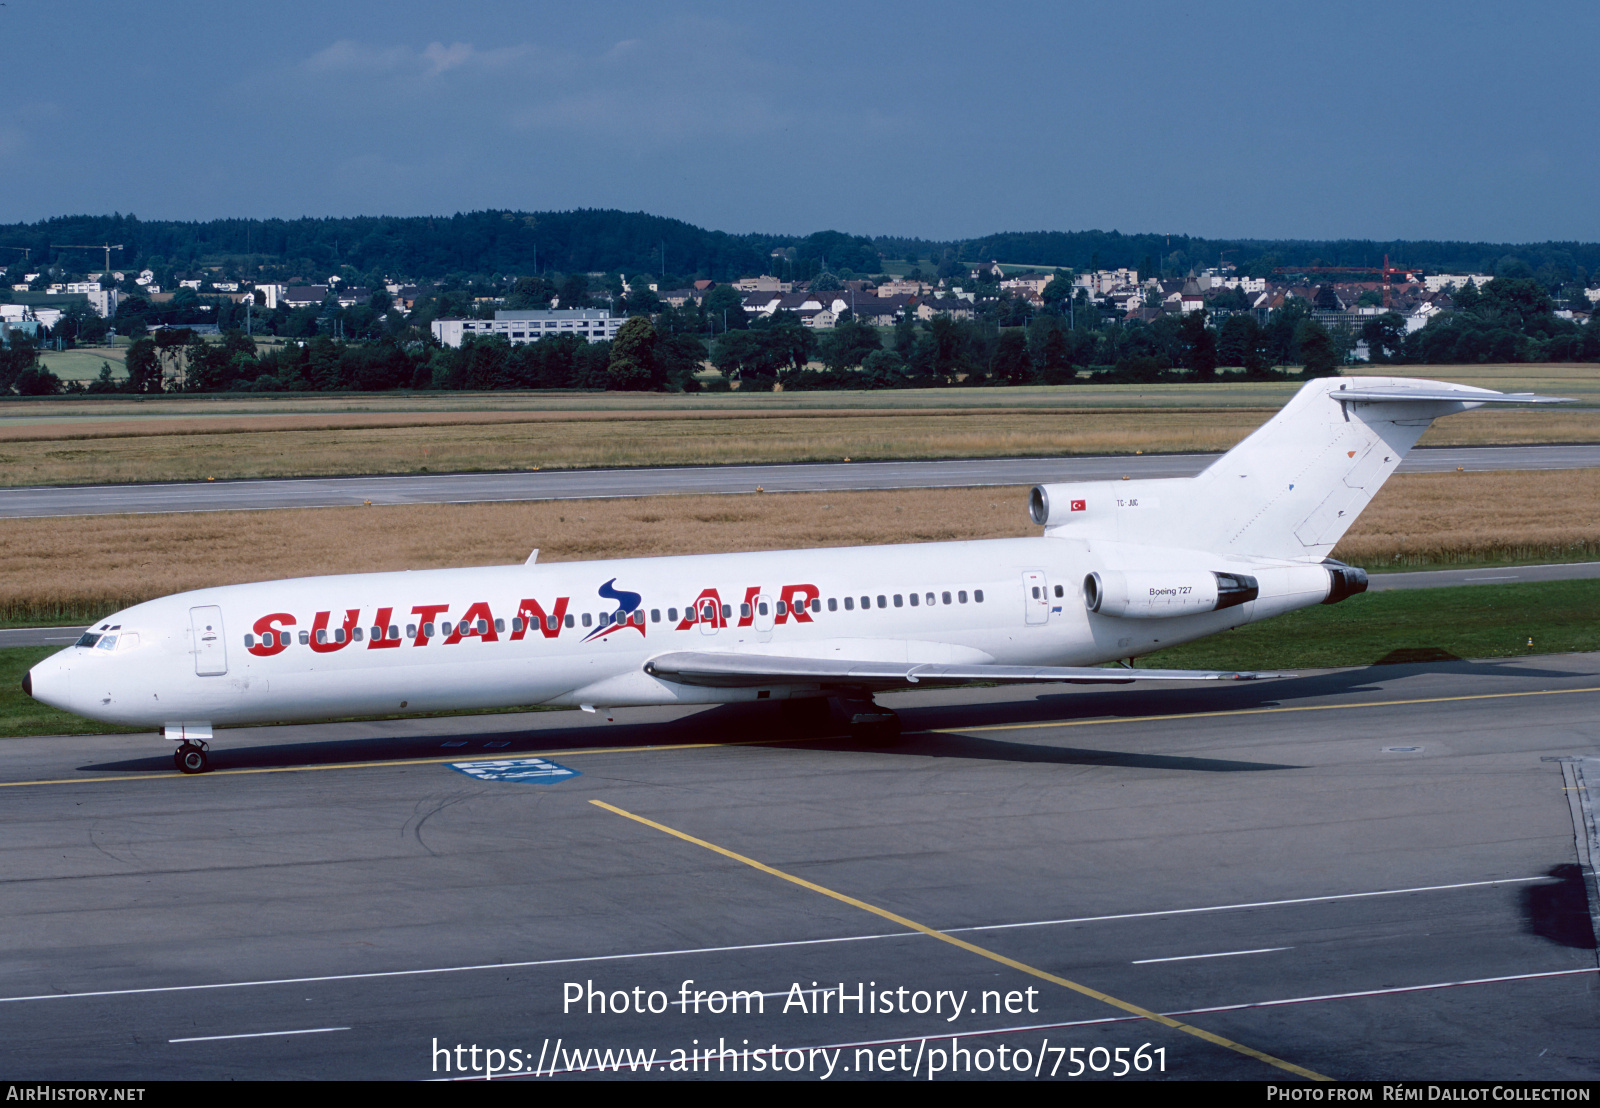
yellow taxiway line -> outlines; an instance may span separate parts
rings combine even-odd
[[[516,757],[573,757],[590,754],[642,753],[756,746],[791,745],[822,741],[839,736],[823,736],[811,738],[744,740],[718,742],[584,748],[553,751],[503,751],[498,754],[367,761],[216,770],[192,776],[175,772],[11,781],[0,781],[0,788],[152,780],[199,779],[233,775],[270,774],[381,768],[497,760]],[[1600,687],[1573,688],[1335,704],[1213,711],[1159,715],[1119,716],[1087,719],[929,729],[911,734],[964,734],[980,732],[1098,726],[1125,723],[1144,723],[1254,715],[1345,710],[1528,697],[1600,693]]]
[[[1205,1030],[1032,966],[872,904],[789,873],[736,852],[597,799],[590,799],[591,804],[684,841],[711,851],[778,878],[883,918],[901,926],[1112,1006],[1138,1017],[1144,1018],[1247,1056],[1301,1077],[1321,1081],[1333,1080],[1326,1076]]]

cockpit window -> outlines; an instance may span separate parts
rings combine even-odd
[[[97,649],[109,651],[115,649],[118,638],[116,634],[107,634],[100,637],[96,647]]]
[[[74,645],[80,647],[90,648],[95,646],[96,643],[101,636],[93,632],[85,632]]]

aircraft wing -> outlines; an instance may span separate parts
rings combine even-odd
[[[1061,682],[1084,684],[1124,684],[1136,681],[1199,681],[1252,680],[1295,676],[1287,673],[1233,671],[1027,666],[985,664],[965,665],[804,658],[735,653],[682,652],[660,655],[645,664],[645,671],[661,679],[689,685],[723,688],[799,683],[874,688],[891,688],[922,684]]]

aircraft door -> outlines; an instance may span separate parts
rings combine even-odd
[[[701,634],[706,635],[712,635],[716,634],[720,620],[716,600],[707,598],[699,601],[696,610],[697,623]]]
[[[1045,574],[1040,571],[1023,571],[1023,586],[1025,622],[1030,625],[1047,623],[1050,610],[1050,602],[1048,585]]]
[[[756,632],[761,633],[769,633],[773,631],[775,620],[775,605],[773,599],[766,595],[757,595],[753,600],[754,609],[753,616],[753,625]]]
[[[226,675],[227,669],[225,638],[221,610],[217,605],[191,608],[191,622],[196,675],[209,676]]]

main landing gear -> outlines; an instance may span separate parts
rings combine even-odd
[[[883,747],[897,745],[901,740],[901,723],[897,713],[876,704],[869,698],[864,700],[841,700],[840,706],[848,722],[851,738],[860,745],[872,747]]]
[[[185,741],[174,751],[174,760],[176,768],[186,774],[196,774],[205,772],[208,768],[207,745],[204,741]]]

